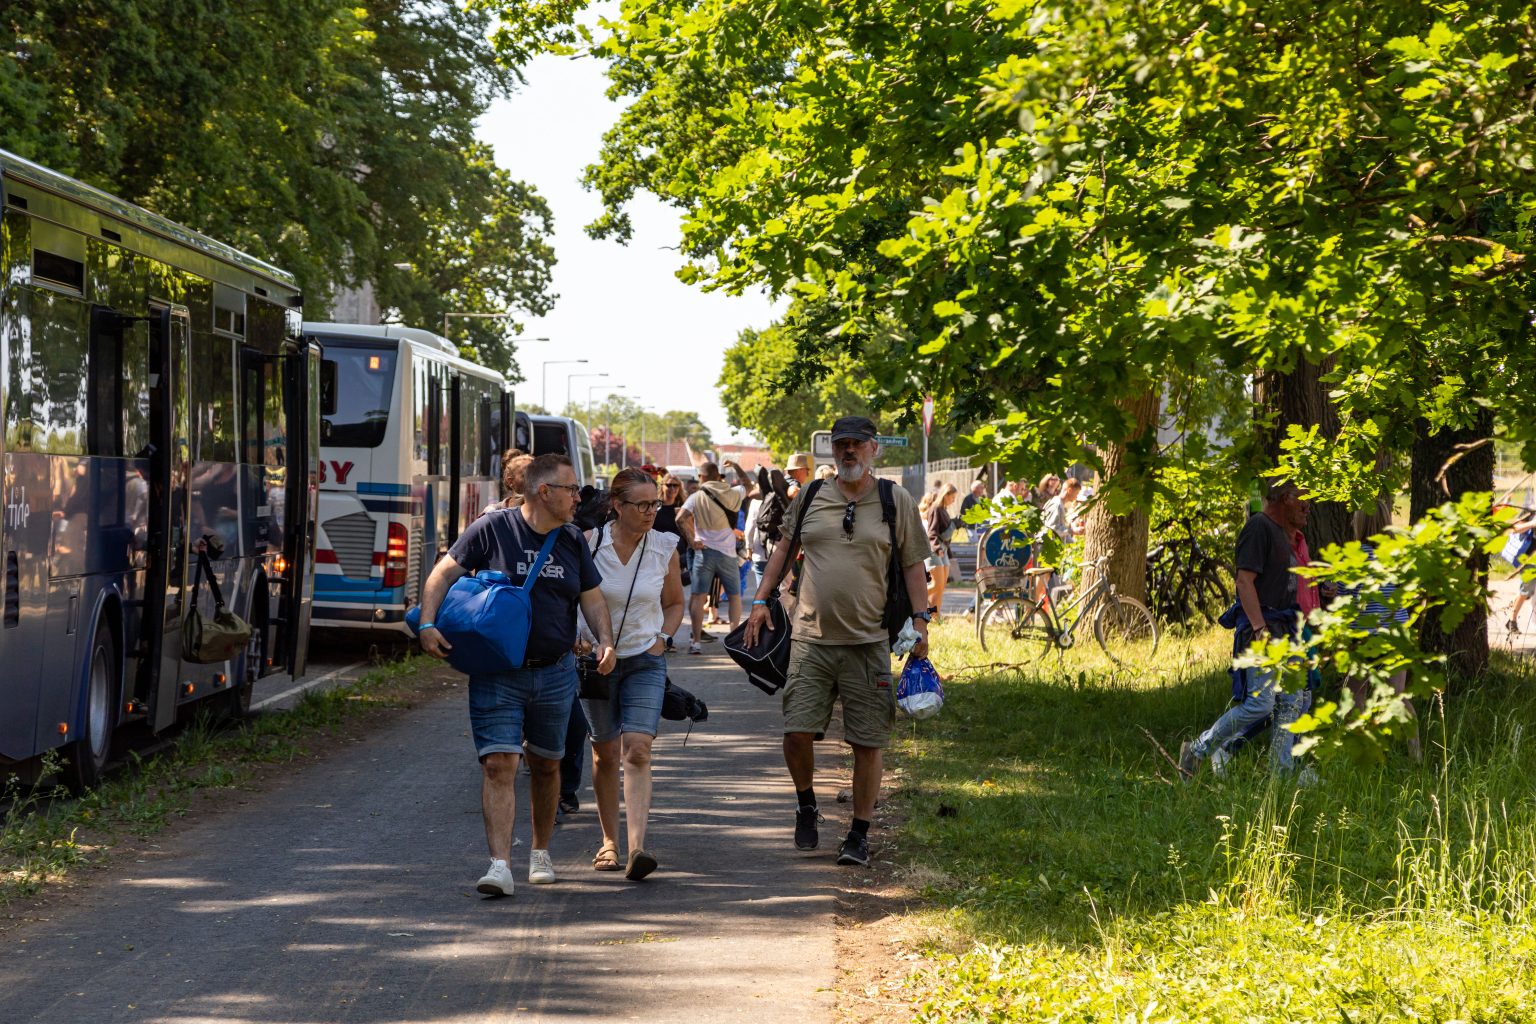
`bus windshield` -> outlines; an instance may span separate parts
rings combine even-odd
[[[393,349],[327,345],[321,367],[321,385],[322,445],[338,447],[376,448],[383,441],[388,424],[397,355]]]

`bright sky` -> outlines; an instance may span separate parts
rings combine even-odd
[[[615,121],[620,107],[606,99],[602,66],[596,61],[541,56],[524,70],[528,85],[511,99],[495,103],[480,124],[480,137],[494,147],[498,163],[537,188],[550,204],[555,219],[553,288],[559,297],[551,314],[528,322],[525,337],[549,336],[550,343],[521,342],[518,354],[527,381],[517,387],[517,400],[540,403],[545,360],[588,359],[588,364],[548,366],[548,405],[558,411],[566,402],[568,373],[609,373],[609,378],[577,377],[569,382],[571,399],[584,404],[589,396],[600,402],[608,385],[625,385],[619,393],[659,413],[671,409],[697,411],[718,441],[731,438],[716,386],[724,351],[744,327],[767,327],[777,311],[762,294],[735,297],[701,291],[677,280],[680,213],[644,193],[630,207],[635,233],[629,245],[590,239],[582,229],[600,213],[600,199],[579,184],[583,168],[597,158],[604,131]]]

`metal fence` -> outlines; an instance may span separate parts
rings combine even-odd
[[[877,476],[895,481],[916,498],[920,498],[927,490],[945,483],[952,483],[962,495],[968,492],[980,469],[974,466],[963,456],[930,461],[925,479],[921,464],[898,467],[881,467],[876,469]]]

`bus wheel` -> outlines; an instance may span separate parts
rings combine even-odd
[[[110,754],[112,733],[116,722],[117,688],[120,672],[113,634],[102,621],[96,628],[89,659],[82,730],[78,739],[65,749],[64,782],[69,790],[78,795],[94,787],[102,776]]]
[[[253,603],[250,616],[248,620],[252,628],[251,638],[242,657],[234,662],[231,666],[236,676],[234,683],[225,694],[223,711],[224,717],[237,722],[248,717],[255,682],[261,675],[266,663],[268,630],[266,597],[259,595]]]

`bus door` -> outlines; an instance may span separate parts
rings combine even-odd
[[[142,635],[148,648],[142,666],[138,692],[149,698],[154,731],[162,730],[175,722],[182,653],[183,603],[189,572],[187,525],[190,455],[186,373],[190,330],[188,311],[184,307],[155,305],[150,308],[149,377],[150,438],[147,525],[147,574]]]
[[[307,646],[313,607],[315,542],[319,509],[318,477],[320,432],[319,403],[322,349],[312,342],[304,345],[285,345],[281,358],[287,445],[285,457],[285,523],[282,553],[287,569],[283,574],[281,624],[278,654],[288,672],[295,677],[302,675],[307,667]]]
[[[462,525],[460,510],[464,500],[462,492],[464,467],[462,463],[462,403],[463,397],[462,376],[452,372],[449,385],[449,412],[448,467],[449,520],[447,542],[451,546],[458,536]]]

